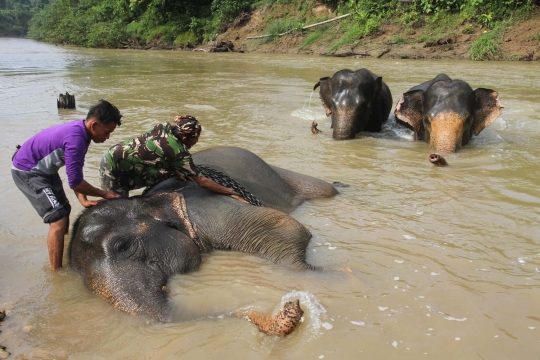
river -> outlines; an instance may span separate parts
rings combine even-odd
[[[0,308],[8,311],[0,339],[14,359],[359,359],[538,359],[540,352],[540,62],[417,61],[341,58],[295,55],[89,49],[49,45],[25,39],[0,38],[0,128],[3,135],[0,180],[5,187],[0,194]],[[192,152],[219,145],[239,146],[251,150],[273,165],[348,185],[334,198],[307,202],[291,214],[314,234],[308,248],[308,261],[314,265],[351,271],[296,272],[247,253],[215,252],[205,256],[200,270],[172,278],[168,285],[174,304],[193,319],[165,324],[147,323],[144,319],[119,312],[84,287],[79,274],[69,268],[55,273],[49,270],[46,242],[47,227],[13,183],[9,170],[13,149],[42,128],[85,117],[89,107],[102,98],[113,102],[124,114],[123,123],[105,144],[91,144],[86,160],[85,179],[98,186],[98,160],[109,146],[147,131],[157,122],[172,121],[176,113],[196,116],[204,126],[201,139]],[[382,77],[392,91],[394,107],[402,92],[443,72],[477,87],[497,89],[505,108],[501,116],[461,151],[445,156],[450,167],[435,167],[427,161],[430,151],[426,143],[413,141],[412,133],[389,122],[382,133],[339,142],[332,139],[330,125],[313,87],[319,78],[344,68],[356,69],[366,67]],[[287,338],[274,338],[259,333],[253,324],[228,314],[245,307],[274,314],[285,300],[299,298],[305,313],[302,325]],[[76,95],[77,110],[57,110],[57,94],[67,92]],[[73,207],[71,221],[82,209],[72,192],[66,191]],[[323,133],[313,136],[309,127],[315,119]]]

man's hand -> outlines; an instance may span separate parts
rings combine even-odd
[[[187,180],[186,176],[179,171],[175,169],[174,171],[174,175],[180,180],[182,181],[186,181]]]
[[[105,191],[102,197],[104,199],[112,199],[119,198],[122,196],[117,193],[113,191]]]
[[[230,197],[244,203],[248,203],[249,202],[245,200],[245,199],[238,195],[230,195]]]
[[[81,204],[83,207],[88,208],[97,205],[98,203],[106,201],[105,199],[95,200],[88,200],[87,196],[83,194],[76,191],[74,191],[78,200]]]
[[[85,199],[87,200],[80,201],[83,207],[88,208],[97,205],[97,203],[100,201],[95,200],[91,200]],[[103,201],[102,199],[101,201]]]

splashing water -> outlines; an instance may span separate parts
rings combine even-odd
[[[324,117],[324,113],[321,106],[321,108],[318,112],[315,108],[311,108],[312,97],[314,93],[313,89],[308,99],[305,100],[302,108],[292,111],[291,116],[292,116],[306,120],[312,121],[316,119],[316,118],[320,118]]]
[[[286,302],[291,301],[298,299],[300,300],[300,304],[304,312],[304,320],[307,314],[309,318],[309,322],[307,325],[307,331],[316,336],[320,335],[321,326],[323,328],[325,323],[323,319],[326,313],[326,309],[320,304],[318,300],[313,294],[306,291],[299,291],[293,290],[282,297],[281,301],[280,308],[282,308]]]

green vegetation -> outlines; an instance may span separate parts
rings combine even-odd
[[[23,36],[27,34],[28,27],[28,23],[34,14],[43,8],[48,2],[47,0],[0,0],[0,36]]]
[[[473,45],[470,54],[473,60],[496,58],[504,29],[511,24],[508,19],[523,19],[530,15],[533,3],[539,5],[539,0],[414,0],[408,4],[395,0],[206,0],[0,0],[0,35],[17,36],[27,35],[37,40],[93,47],[117,47],[126,43],[145,44],[152,42],[182,46],[192,46],[215,39],[217,34],[224,31],[238,21],[240,15],[257,7],[280,7],[285,9],[279,18],[266,18],[268,26],[264,33],[272,35],[260,41],[276,41],[280,34],[290,31],[303,33],[302,26],[326,20],[310,17],[312,9],[321,2],[331,4],[339,15],[350,13],[351,16],[341,21],[310,29],[300,48],[306,48],[320,41],[332,41],[327,52],[332,53],[367,36],[378,33],[384,24],[396,24],[402,30],[393,37],[395,43],[435,41],[463,27],[463,33],[472,34],[479,25],[488,30]],[[418,34],[416,39],[410,38],[419,27],[427,27],[429,35]],[[532,38],[540,41],[540,32]]]
[[[500,46],[505,29],[506,31],[507,24],[503,22],[496,26],[494,29],[483,34],[472,44],[469,52],[471,60],[479,61],[484,60],[490,60],[494,58],[500,54]]]
[[[539,41],[540,41],[540,31],[536,33],[532,38],[532,40]]]
[[[473,25],[469,24],[463,29],[463,33],[466,34],[470,34],[474,33],[474,29]]]
[[[296,20],[292,19],[277,19],[271,23],[268,27],[267,31],[270,36],[268,39],[275,40],[279,39],[279,35],[290,31],[294,32],[295,31],[301,31],[301,29],[304,25]]]
[[[406,39],[403,36],[399,35],[394,35],[394,42],[397,44],[401,44],[406,43]]]
[[[302,43],[299,48],[301,50],[308,47],[313,44],[317,42],[317,41],[323,34],[323,32],[322,31],[318,31],[309,35]]]

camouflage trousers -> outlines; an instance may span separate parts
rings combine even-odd
[[[105,156],[103,156],[100,162],[99,171],[101,188],[104,190],[111,190],[119,194],[123,198],[129,197],[129,191],[122,188],[118,183],[116,179],[112,173],[112,170],[109,165],[107,161]]]

